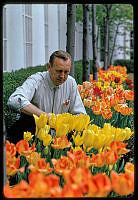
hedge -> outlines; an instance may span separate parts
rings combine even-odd
[[[113,64],[113,65],[118,66],[116,65],[125,66],[127,67],[127,73],[134,73],[134,60],[120,59],[116,60],[115,60]]]

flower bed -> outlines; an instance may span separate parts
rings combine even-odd
[[[68,113],[60,114],[56,115],[52,113],[48,123],[48,117],[44,112],[40,117],[34,116],[36,127],[35,136],[28,132],[24,132],[24,138],[15,144],[10,143],[10,141],[6,140],[6,164],[8,181],[4,188],[4,195],[8,198],[22,198],[65,197],[113,197],[126,196],[134,193],[134,164],[125,160],[125,156],[132,151],[126,147],[134,134],[133,123],[133,106],[134,94],[133,90],[127,87],[133,83],[128,80],[125,68],[111,66],[106,74],[104,71],[99,71],[99,77],[98,82],[93,81],[91,76],[91,82],[84,82],[83,85],[78,85],[79,90],[85,106],[91,111],[91,115],[72,115]],[[108,77],[111,77],[110,82]]]
[[[90,117],[85,115],[74,116],[68,113],[57,115],[51,114],[52,116],[49,122],[49,126],[47,123],[47,117],[44,113],[38,118],[35,114],[36,131],[35,136],[32,136],[30,132],[24,132],[24,139],[19,141],[16,145],[6,141],[7,170],[8,182],[4,187],[4,192],[5,196],[14,198],[18,197],[22,198],[29,197],[101,197],[117,195],[128,195],[134,191],[134,167],[132,163],[128,162],[120,163],[120,158],[122,158],[124,154],[128,153],[130,150],[126,148],[127,144],[122,141],[128,140],[133,133],[129,128],[121,129],[113,127],[109,124],[105,124],[103,128],[91,124]],[[73,134],[69,141],[69,133]],[[14,184],[11,181],[14,176]],[[122,189],[120,189],[120,184]]]

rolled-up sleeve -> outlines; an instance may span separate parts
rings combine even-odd
[[[31,75],[23,84],[22,86],[18,87],[15,91],[9,98],[7,104],[11,106],[20,111],[20,109],[24,107],[25,106],[30,104],[35,92],[37,85],[37,80],[35,80]]]
[[[83,114],[87,114],[84,106],[80,96],[79,92],[77,88],[77,84],[75,80],[74,79],[72,86],[72,90],[70,99],[71,101],[70,108],[69,112],[70,110],[70,113],[74,114],[78,114],[82,113]]]

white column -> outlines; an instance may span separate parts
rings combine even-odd
[[[7,22],[6,26],[7,30],[7,69],[8,71],[17,70],[24,67],[24,57],[23,38],[23,23],[22,8],[22,4],[8,4],[7,7]]]
[[[44,25],[44,5],[42,4],[33,4],[32,7],[32,48],[33,56],[32,54],[33,60],[33,66],[42,65],[46,63],[45,58],[45,48]]]
[[[58,37],[59,43],[59,49],[67,51],[66,50],[66,40],[67,24],[67,5],[65,4],[59,4],[58,7],[58,33],[59,39]]]
[[[58,41],[58,5],[56,4],[49,4],[48,7],[48,59],[50,56],[54,51],[58,50],[59,46]]]

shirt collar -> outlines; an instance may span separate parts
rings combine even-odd
[[[49,72],[47,74],[47,78],[48,84],[51,89],[58,89],[60,87],[55,85],[54,84],[52,80],[51,80]]]

